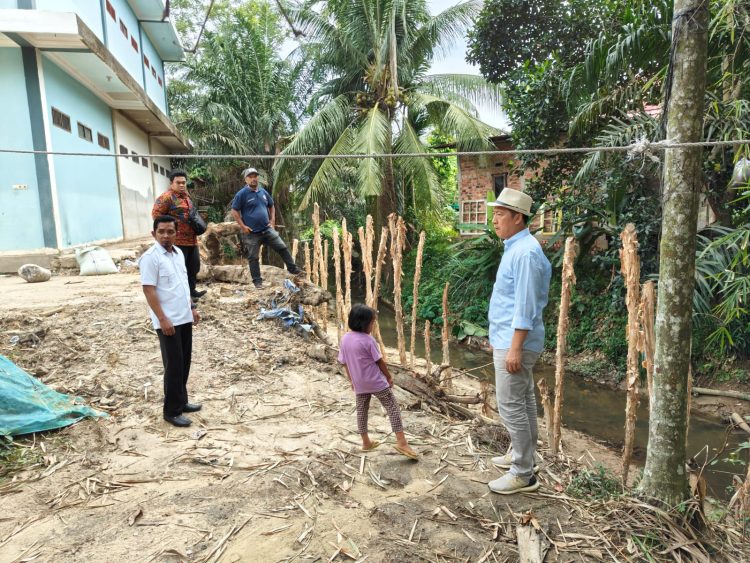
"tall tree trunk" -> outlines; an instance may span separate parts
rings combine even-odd
[[[660,272],[655,332],[656,336],[654,391],[650,406],[648,451],[640,492],[648,499],[673,507],[688,497],[689,492],[685,469],[686,453],[685,441],[687,393],[690,352],[698,199],[702,178],[702,148],[677,148],[666,150],[664,166],[663,220],[660,248]],[[669,70],[673,73],[671,87],[667,92],[667,139],[677,142],[701,141],[706,77],[708,14],[708,0],[675,0],[674,6],[672,62]]]

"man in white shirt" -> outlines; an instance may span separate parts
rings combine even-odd
[[[201,404],[189,404],[186,385],[190,370],[192,349],[192,326],[199,322],[200,317],[192,301],[183,254],[175,244],[177,232],[176,219],[171,216],[158,216],[154,221],[152,235],[157,242],[139,258],[140,275],[144,294],[150,308],[150,316],[159,338],[164,370],[164,419],[175,426],[188,427],[192,422],[182,414],[201,410]]]

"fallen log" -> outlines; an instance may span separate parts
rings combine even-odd
[[[750,427],[738,413],[734,412],[731,415],[731,419],[734,424],[743,430],[750,435]]]
[[[282,290],[284,279],[290,279],[300,289],[300,293],[295,295],[295,302],[310,306],[319,306],[330,301],[332,297],[330,292],[299,277],[293,276],[283,269],[268,265],[261,265],[261,272],[264,280],[271,288]],[[198,281],[211,281],[230,283],[250,284],[248,267],[239,265],[231,265],[215,266],[205,265],[198,274]]]
[[[703,395],[726,397],[739,399],[747,401],[750,401],[750,394],[743,393],[734,391],[724,390],[717,390],[705,388],[697,387],[693,387],[692,392],[696,394]]]
[[[203,250],[201,258],[204,264],[216,265],[221,263],[223,255],[221,239],[228,236],[240,235],[241,231],[239,225],[233,221],[232,222],[214,223],[209,223],[205,233],[198,237],[198,241],[199,247]]]

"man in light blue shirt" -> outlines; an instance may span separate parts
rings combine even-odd
[[[505,188],[494,202],[487,203],[493,208],[493,225],[498,236],[504,241],[505,249],[497,274],[489,307],[489,333],[495,367],[498,410],[511,438],[511,450],[504,455],[491,459],[496,466],[509,470],[504,476],[489,483],[490,490],[500,494],[508,494],[539,489],[539,484],[534,476],[537,435],[537,411],[532,370],[544,347],[543,311],[548,301],[551,266],[535,237],[531,235],[527,226],[531,216],[532,198],[517,190]]]

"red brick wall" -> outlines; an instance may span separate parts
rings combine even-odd
[[[518,175],[518,165],[513,155],[498,155],[494,156],[460,156],[458,160],[459,174],[459,209],[463,201],[486,200],[488,193],[494,194],[494,177],[501,174],[507,174],[507,186],[519,190],[523,189],[525,180],[534,177],[535,171],[531,170],[525,170],[522,175]],[[496,145],[498,150],[509,150],[513,148],[510,141],[497,141]],[[459,223],[463,223],[463,219],[459,217]]]

